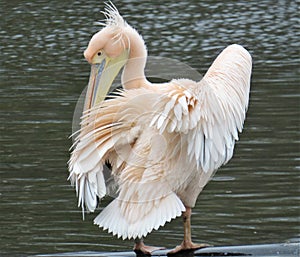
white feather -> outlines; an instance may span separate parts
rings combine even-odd
[[[183,96],[179,98],[178,101],[181,105],[182,107],[183,114],[186,115],[188,114],[188,106],[186,101],[186,97],[184,96]]]
[[[180,104],[179,103],[175,105],[174,108],[174,112],[175,116],[178,121],[181,121],[182,115],[182,108]]]

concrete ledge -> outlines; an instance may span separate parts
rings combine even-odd
[[[300,243],[289,243],[285,244],[271,244],[255,245],[233,246],[211,247],[204,248],[194,251],[189,251],[170,256],[177,257],[192,257],[196,256],[203,257],[209,256],[210,257],[221,256],[225,256],[230,257],[235,256],[269,257],[300,257]],[[97,257],[142,257],[147,255],[140,254],[136,254],[132,251],[128,252],[97,252],[88,251],[84,252],[76,252],[62,253],[50,254],[34,255],[37,257]],[[161,250],[153,252],[152,256],[162,256],[160,257],[167,256],[168,250]]]

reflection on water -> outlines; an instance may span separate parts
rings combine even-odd
[[[278,1],[275,6],[272,1],[250,2],[198,1],[174,2],[124,0],[116,3],[128,21],[144,35],[150,55],[175,58],[188,64],[202,73],[206,71],[215,56],[229,43],[239,43],[248,48],[253,56],[254,66],[250,106],[243,135],[237,145],[234,158],[229,164],[221,169],[199,198],[193,217],[193,233],[196,240],[216,245],[253,244],[293,241],[299,236],[299,74],[298,66],[299,33],[296,1]],[[0,165],[0,254],[24,254],[87,250],[109,251],[131,249],[131,242],[116,239],[91,224],[95,214],[88,215],[86,220],[82,222],[74,191],[66,180],[68,175],[66,167],[73,112],[76,102],[88,79],[89,66],[81,57],[92,33],[99,29],[93,22],[103,17],[98,13],[104,5],[82,1],[7,1],[1,4],[0,129],[1,160]],[[164,238],[163,246],[172,247],[180,242],[182,235],[181,220],[177,219],[149,236],[148,242],[162,245],[160,238]]]

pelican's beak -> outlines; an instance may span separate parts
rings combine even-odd
[[[89,109],[98,104],[104,100],[114,80],[122,68],[126,63],[128,59],[129,55],[129,50],[125,49],[122,54],[116,57],[112,58],[109,57],[103,53],[99,56],[96,54],[91,60],[87,60],[91,63],[91,70],[84,108],[84,111]]]

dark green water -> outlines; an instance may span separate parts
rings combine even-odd
[[[128,21],[144,36],[150,55],[178,59],[204,74],[217,54],[228,44],[237,43],[244,45],[252,54],[254,63],[250,104],[244,131],[237,144],[234,157],[229,164],[219,170],[214,180],[210,182],[199,198],[193,216],[193,235],[196,241],[217,245],[257,244],[296,241],[300,233],[299,127],[300,108],[299,93],[299,30],[298,1],[225,1],[136,1],[124,0],[114,2]],[[72,117],[77,100],[87,83],[90,68],[81,55],[92,34],[100,28],[93,22],[104,18],[99,12],[104,5],[101,1],[1,1],[0,62],[0,215],[0,254],[10,256],[88,250],[103,251],[128,250],[132,248],[132,242],[119,240],[100,230],[91,223],[96,214],[90,214],[83,222],[74,191],[66,180],[68,175],[67,169],[68,149],[71,145]],[[172,247],[182,240],[181,220],[177,219],[149,236],[147,243]]]

